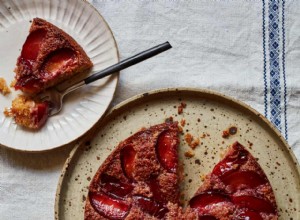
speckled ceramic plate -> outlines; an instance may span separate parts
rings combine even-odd
[[[118,51],[115,40],[109,27],[105,21],[93,6],[82,0],[0,0],[0,77],[4,78],[9,85],[15,75],[13,71],[22,46],[27,36],[30,25],[30,21],[35,17],[43,18],[47,20],[61,28],[73,37],[84,49],[94,64],[91,74],[118,62]],[[102,79],[67,96],[64,101],[63,109],[58,115],[51,117],[43,128],[35,132],[28,130],[16,125],[12,119],[4,116],[3,111],[5,107],[10,107],[13,99],[17,96],[18,92],[13,92],[6,96],[0,95],[0,144],[7,147],[25,151],[39,151],[52,149],[69,143],[86,133],[100,118],[106,110],[113,97],[116,87],[118,76],[116,75]],[[72,81],[78,81],[78,78]]]
[[[224,150],[234,142],[239,141],[255,156],[267,175],[275,192],[281,220],[294,219],[300,219],[300,170],[295,158],[289,147],[280,134],[263,116],[243,103],[210,91],[190,89],[168,89],[151,92],[131,98],[115,107],[100,123],[97,131],[89,141],[77,147],[71,154],[64,167],[58,186],[56,198],[55,213],[56,219],[64,220],[69,219],[83,219],[85,201],[90,181],[99,167],[118,143],[137,131],[141,128],[161,123],[170,116],[179,121],[184,118],[186,122],[184,133],[188,132],[195,137],[199,137],[201,144],[194,150],[195,156],[187,159],[183,154],[190,149],[181,134],[181,142],[179,150],[180,160],[184,168],[184,180],[181,184],[181,190],[184,194],[184,201],[187,202],[192,196],[201,183],[201,176],[210,172],[215,164],[219,161]],[[222,138],[222,131],[232,126],[237,127],[237,133],[226,139]],[[187,106],[179,116],[177,108],[181,102],[185,102]]]

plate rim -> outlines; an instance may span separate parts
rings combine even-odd
[[[223,101],[227,101],[232,102],[242,107],[243,110],[249,111],[254,114],[277,136],[288,152],[293,161],[294,166],[300,180],[300,165],[294,153],[289,145],[277,128],[264,116],[256,110],[249,105],[237,99],[214,90],[206,89],[202,89],[190,87],[169,87],[165,88],[157,89],[135,95],[121,102],[109,110],[106,115],[100,119],[98,125],[99,127],[104,123],[111,117],[113,116],[114,112],[133,102],[142,100],[144,97],[162,94],[173,93],[185,92],[189,92],[197,94],[209,95],[222,99]],[[56,190],[54,208],[54,216],[56,220],[60,219],[59,218],[60,194],[62,189],[62,185],[67,173],[68,167],[75,155],[78,151],[84,144],[84,142],[80,142],[73,148],[65,162],[62,168],[59,178]],[[92,137],[95,133],[88,137]]]
[[[106,114],[115,96],[117,86],[119,82],[119,77],[120,71],[119,71],[113,75],[116,77],[116,85],[113,93],[111,99],[110,99],[108,104],[106,107],[104,112],[99,119],[94,122],[90,128],[76,138],[66,143],[55,146],[51,147],[53,148],[43,149],[39,150],[39,149],[35,150],[31,150],[16,148],[9,146],[0,143],[0,147],[2,147],[9,150],[13,150],[17,152],[32,153],[42,153],[50,151],[70,145],[71,145],[77,142],[86,135],[93,130],[96,126]],[[91,9],[95,11],[98,16],[100,17],[110,33],[111,34],[114,46],[116,49],[116,54],[118,62],[120,61],[120,52],[113,32],[108,23],[96,8],[87,0],[76,0],[88,4]]]

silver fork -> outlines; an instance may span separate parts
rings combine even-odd
[[[37,97],[40,101],[45,102],[46,101],[50,103],[50,109],[49,116],[53,116],[61,111],[63,104],[63,99],[67,94],[97,80],[118,72],[119,71],[127,68],[154,56],[173,47],[167,42],[164,43],[156,46],[126,59],[103,70],[92,75],[79,82],[68,88],[62,91],[55,88],[50,89],[38,95]]]

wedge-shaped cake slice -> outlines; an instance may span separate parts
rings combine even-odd
[[[203,185],[199,188],[194,197],[190,200],[189,205],[192,210],[197,213],[200,220],[269,220],[278,220],[278,212],[274,194],[271,185],[262,169],[253,156],[240,144],[236,141],[230,148],[225,156],[214,168],[211,174],[207,175]]]
[[[179,143],[177,122],[168,122],[163,124],[157,125],[140,131],[120,143],[112,153],[99,168],[90,185],[85,208],[85,220],[111,219],[141,220],[148,219],[176,219],[179,198],[178,179],[178,155],[177,151]]]
[[[29,31],[29,34],[22,48],[21,54],[17,60],[15,71],[16,75],[15,78],[16,82],[14,86],[16,90],[21,90],[24,92],[31,94],[36,94],[45,89],[55,85],[72,76],[80,72],[82,72],[92,67],[92,63],[87,55],[80,45],[70,36],[62,30],[50,23],[40,18],[34,18]]]

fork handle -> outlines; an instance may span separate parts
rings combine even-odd
[[[172,47],[169,42],[164,42],[166,43],[161,44],[142,52],[135,55],[124,60],[105,69],[90,76],[85,79],[84,78],[84,83],[87,84],[91,83],[97,80],[112,74],[136,64],[154,56],[171,48],[173,48]]]

